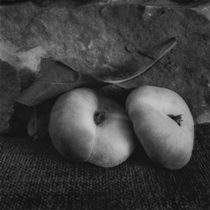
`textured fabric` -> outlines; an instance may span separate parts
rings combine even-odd
[[[143,151],[141,147],[137,148],[133,155],[125,162],[117,167],[106,169],[102,168],[86,163],[79,163],[67,160],[60,155],[54,148],[51,143],[49,138],[33,142],[32,139],[24,135],[9,135],[0,137],[1,151],[1,167],[0,171],[1,185],[1,200],[0,209],[7,210],[23,210],[27,209],[42,210],[53,209],[51,210],[108,209],[112,210],[117,209],[155,209],[159,210],[170,209],[182,209],[197,210],[202,209],[206,210],[210,209],[210,123],[196,126],[195,135],[195,144],[192,158],[189,164],[182,169],[175,171],[171,171],[154,166],[149,160]]]

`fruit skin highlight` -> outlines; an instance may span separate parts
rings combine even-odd
[[[100,94],[94,90],[86,88],[77,88],[61,95],[55,103],[52,110],[49,125],[49,133],[53,144],[60,153],[66,157],[77,161],[88,162],[103,167],[113,167],[118,165],[125,161],[133,152],[137,139],[133,130],[131,121],[124,107],[115,101]]]
[[[136,89],[131,92],[126,100],[126,108],[133,124],[134,130],[140,142],[151,160],[155,163],[169,169],[174,170],[184,167],[189,161],[191,157],[194,143],[194,122],[190,111],[185,101],[178,94],[171,90],[163,88],[151,86],[143,86]]]

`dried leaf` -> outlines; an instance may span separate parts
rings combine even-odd
[[[118,80],[109,80],[103,81],[107,83],[116,85],[124,88],[128,88],[127,82],[130,82],[146,72],[150,69],[159,61],[169,52],[175,47],[178,41],[178,38],[176,37],[172,37],[174,38],[169,39],[165,42],[160,45],[162,46],[158,46],[156,50],[159,53],[154,53],[158,55],[154,55],[158,57],[155,59],[152,57],[147,56],[145,60],[146,63],[142,63],[144,64],[139,68],[135,74],[127,78]],[[136,57],[137,52],[135,52],[138,51],[137,49],[133,51],[132,54]]]
[[[78,87],[85,85],[91,85],[95,86],[100,85],[101,82],[98,81],[92,77],[91,77],[87,75],[80,74],[64,64],[60,62],[44,58],[41,62],[41,66],[39,78],[30,86],[21,93],[15,100],[16,102],[29,106],[34,106],[40,104],[45,101],[64,92],[72,89]]]
[[[148,70],[153,66],[172,49],[173,49],[177,42],[177,38],[171,38],[165,43],[160,47],[159,52],[160,52],[157,58],[155,59],[145,56],[145,61],[147,61],[146,66],[144,65],[139,68],[135,74],[127,78],[118,80],[109,80],[101,81],[92,76],[81,74],[77,72],[71,68],[60,62],[48,59],[42,59],[41,64],[40,76],[35,82],[20,94],[16,100],[16,102],[30,106],[34,106],[40,104],[45,101],[64,92],[80,86],[94,86],[92,87],[104,86],[110,84],[114,84],[123,87],[127,87],[123,83],[130,81],[134,79],[144,73]],[[138,56],[136,51],[139,51],[135,49],[132,53],[134,57]]]

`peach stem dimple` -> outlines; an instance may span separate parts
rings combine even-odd
[[[178,115],[174,115],[170,114],[172,115],[168,115],[171,119],[175,121],[180,127],[181,125],[181,121],[183,121],[182,118],[182,114]]]
[[[98,111],[100,112],[96,112],[94,115],[94,121],[96,124],[97,125],[101,124],[104,120],[106,115],[107,111]]]

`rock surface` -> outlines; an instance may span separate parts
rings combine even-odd
[[[14,108],[13,99],[19,94],[20,88],[20,84],[18,78],[16,69],[5,62],[1,60],[0,61],[0,132],[5,133],[11,130],[12,128],[11,121],[14,112]]]
[[[172,89],[182,96],[188,104],[193,114],[196,123],[201,123],[210,122],[210,26],[210,22],[207,14],[203,15],[194,10],[175,8],[145,7],[135,4],[113,5],[87,4],[76,6],[70,3],[72,1],[60,1],[60,3],[53,4],[46,7],[40,7],[31,3],[26,3],[11,7],[0,7],[0,59],[16,69],[20,73],[23,69],[38,74],[40,67],[40,62],[42,58],[51,58],[62,62],[79,72],[96,76],[102,79],[119,79],[133,74],[144,65],[144,61],[149,57],[157,57],[159,48],[171,37],[177,37],[179,40],[175,48],[171,51],[165,57],[146,73],[124,85],[127,89],[143,85],[154,85]],[[127,45],[139,51],[138,55],[132,53],[128,50]],[[1,76],[6,71],[1,65],[0,70]],[[116,87],[112,86],[115,92]],[[208,10],[203,10],[204,14]],[[2,85],[7,86],[6,82]]]

